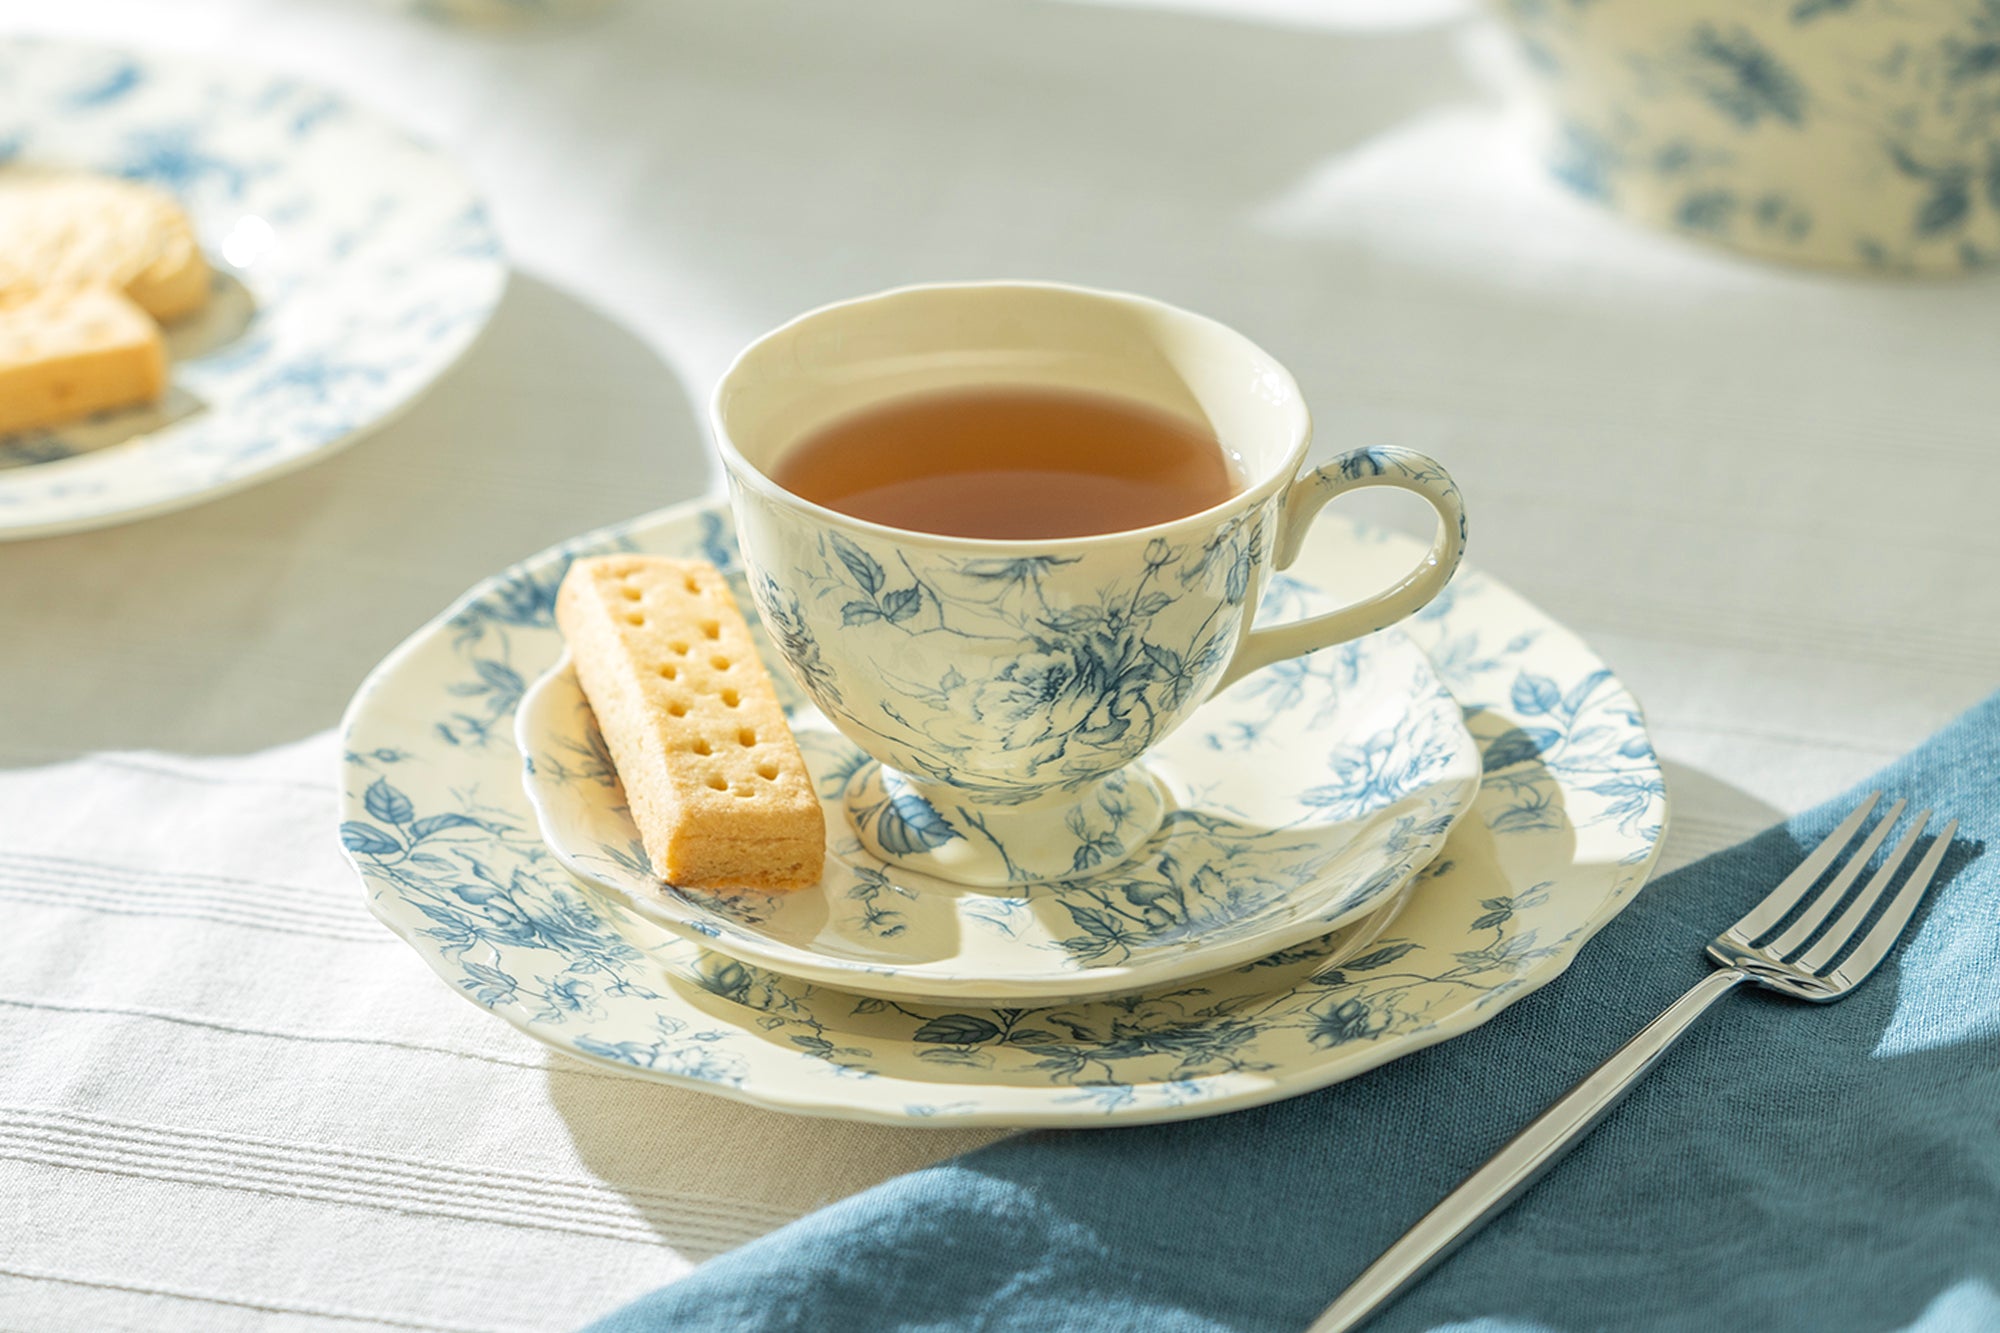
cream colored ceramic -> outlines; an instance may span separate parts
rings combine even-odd
[[[544,844],[521,784],[511,725],[526,682],[561,656],[552,596],[572,556],[622,550],[729,557],[728,514],[705,504],[666,512],[566,543],[485,580],[391,655],[366,681],[343,723],[340,836],[374,911],[456,992],[553,1048],[633,1074],[784,1110],[912,1125],[1106,1125],[1201,1116],[1313,1090],[1478,1025],[1556,975],[1645,880],[1667,816],[1662,778],[1631,695],[1579,640],[1492,579],[1470,568],[1403,629],[1462,705],[1485,772],[1477,797],[1386,932],[1363,945],[1381,918],[1213,977],[1113,999],[1040,1008],[890,1001],[799,981],[705,950],[606,896],[579,889]],[[1423,549],[1405,537],[1357,531],[1337,515],[1313,528],[1298,567],[1338,597],[1357,596],[1406,567]]]
[[[2000,257],[2000,7],[1982,0],[1502,0],[1549,106],[1555,171],[1573,188],[1635,218],[1768,258],[1893,273],[1944,273],[1968,269]]]
[[[237,491],[321,460],[399,413],[466,352],[501,300],[509,271],[484,205],[452,164],[360,106],[307,81],[226,61],[27,38],[0,38],[0,168],[13,164],[82,169],[143,181],[171,194],[188,213],[215,273],[208,309],[166,329],[171,382],[160,404],[102,413],[60,426],[0,435],[0,541],[49,537],[170,512]]]
[[[869,854],[910,870],[970,884],[1002,887],[1062,879],[1120,863],[1157,832],[1171,801],[1137,762],[1220,688],[1262,666],[1380,630],[1422,608],[1446,585],[1464,549],[1464,516],[1455,484],[1433,459],[1398,448],[1362,448],[1301,476],[1311,422],[1293,378],[1265,352],[1222,324],[1148,299],[1050,284],[973,283],[909,288],[823,308],[754,342],[722,378],[713,412],[753,598],[783,661],[822,715],[875,762],[854,773],[845,797],[846,816]],[[998,383],[1052,386],[1122,395],[1214,429],[1248,483],[1238,496],[1186,519],[1128,532],[1061,540],[975,540],[894,530],[836,513],[783,491],[768,474],[787,449],[823,423],[892,397]],[[1255,625],[1252,615],[1273,572],[1290,565],[1315,514],[1335,495],[1368,486],[1394,486],[1424,497],[1440,518],[1435,542],[1411,569],[1358,602],[1292,623]]]
[[[790,688],[780,696],[827,809],[828,857],[819,882],[784,894],[700,890],[661,884],[642,848],[619,782],[567,654],[526,691],[515,718],[526,789],[547,846],[575,876],[695,943],[802,979],[887,998],[973,1002],[1001,1007],[1080,1000],[1184,981],[1300,945],[1375,912],[1432,859],[1480,786],[1480,754],[1455,703],[1420,650],[1392,629],[1256,673],[1216,696],[1145,758],[1146,770],[1174,803],[1158,831],[1126,862],[1046,883],[990,890],[931,877],[872,857],[847,824],[841,802],[866,758]],[[1266,611],[1296,616],[1336,603],[1288,574],[1266,593]],[[707,552],[740,591],[742,571],[726,541]]]

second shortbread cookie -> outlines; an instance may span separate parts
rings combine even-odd
[[[0,304],[20,300],[36,292],[105,285],[122,292],[157,321],[168,323],[201,309],[210,297],[210,272],[190,220],[177,201],[163,191],[139,182],[84,173],[14,167],[0,171]]]
[[[656,874],[676,885],[719,888],[792,889],[815,883],[825,855],[824,817],[804,762],[740,613],[721,574],[706,562],[620,554],[576,561],[559,590],[556,612],[582,685],[619,773],[635,823]]]
[[[168,382],[165,353],[160,331],[141,309],[115,290],[87,289],[34,294],[14,304],[0,303],[0,434],[55,425],[101,411],[157,400]]]

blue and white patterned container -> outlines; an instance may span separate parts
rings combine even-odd
[[[1632,217],[1761,257],[1890,274],[1939,274],[1967,270],[2000,257],[2000,0],[1502,0],[1501,5],[1548,100],[1554,171],[1570,187]]]

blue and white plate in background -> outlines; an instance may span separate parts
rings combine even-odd
[[[1662,777],[1632,695],[1581,641],[1489,576],[1467,567],[1432,605],[1401,626],[1455,698],[1482,756],[1479,795],[1384,931],[1381,915],[1221,973],[1109,998],[1034,1007],[888,999],[801,980],[703,948],[607,896],[583,891],[545,845],[523,789],[512,724],[530,682],[562,656],[553,595],[572,556],[624,549],[712,559],[726,571],[738,565],[728,509],[705,503],[662,512],[548,550],[482,583],[391,655],[365,682],[344,720],[340,838],[375,913],[459,994],[543,1042],[584,1060],[781,1110],[902,1124],[1093,1126],[1202,1116],[1320,1088],[1476,1026],[1561,972],[1587,940],[1633,897],[1657,855],[1667,813]],[[1361,531],[1329,515],[1314,526],[1291,572],[1341,599],[1384,585],[1421,553],[1412,538]]]
[[[72,426],[0,436],[0,540],[77,531],[181,508],[302,466],[389,419],[461,356],[490,316],[506,284],[506,264],[481,200],[447,160],[333,93],[290,78],[188,58],[38,40],[0,40],[0,162],[87,169],[145,181],[172,193],[189,212],[217,279],[208,310],[167,330],[172,388],[158,407],[111,413]]]

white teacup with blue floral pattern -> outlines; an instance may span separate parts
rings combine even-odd
[[[876,761],[852,776],[845,810],[866,849],[888,861],[967,884],[1036,883],[1118,863],[1159,827],[1169,799],[1138,761],[1218,689],[1256,668],[1382,629],[1426,605],[1448,582],[1464,550],[1464,513],[1452,478],[1429,457],[1399,448],[1360,449],[1301,476],[1311,420],[1290,373],[1247,339],[1217,322],[1144,298],[1052,284],[982,283],[912,287],[814,310],[751,344],[721,380],[712,413],[755,603],[791,674],[831,723]],[[809,503],[771,481],[771,467],[793,445],[829,420],[901,395],[1000,383],[1082,389],[1126,397],[1209,426],[1238,461],[1244,489],[1222,504],[1180,520],[1132,531],[1057,540],[968,539],[887,528]],[[1440,526],[1426,557],[1396,584],[1352,606],[1290,624],[1252,627],[1253,611],[1270,572],[1290,564],[1315,513],[1336,494],[1373,485],[1414,491],[1437,510]]]

